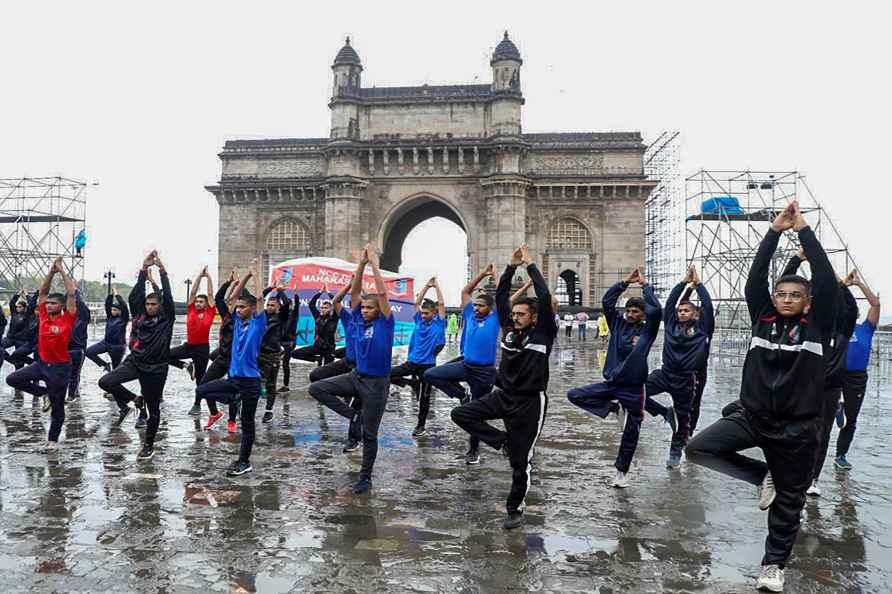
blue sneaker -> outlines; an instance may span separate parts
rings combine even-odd
[[[845,455],[835,457],[834,463],[835,467],[841,470],[847,471],[852,469],[852,464],[848,462]]]
[[[675,469],[679,467],[681,462],[681,454],[671,453],[668,459],[666,464],[668,469]]]
[[[845,427],[847,421],[844,408],[844,403],[841,399],[837,405],[836,413],[835,415],[836,425],[841,429]]]
[[[361,494],[365,493],[369,491],[372,485],[371,479],[365,478],[361,478],[356,484],[353,489],[354,494]]]

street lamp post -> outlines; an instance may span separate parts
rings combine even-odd
[[[187,278],[184,282],[186,286],[187,293],[186,294],[186,300],[188,303],[189,297],[191,293],[191,286],[193,281],[191,279]]]
[[[109,270],[104,273],[103,277],[107,280],[107,295],[112,293],[112,282],[115,277],[115,272]]]

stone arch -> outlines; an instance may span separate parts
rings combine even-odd
[[[451,221],[464,230],[467,237],[469,254],[471,243],[471,231],[467,221],[460,208],[447,199],[429,192],[423,192],[408,196],[391,207],[384,215],[377,234],[377,246],[381,256],[381,268],[397,271],[402,262],[402,246],[409,233],[416,225],[430,218],[441,217]]]
[[[261,262],[261,270],[269,272],[270,266],[284,260],[309,256],[312,249],[311,232],[303,222],[292,216],[284,216],[277,219],[270,224],[267,230],[262,245]]]
[[[589,306],[597,302],[598,273],[595,251],[595,240],[596,236],[585,222],[571,212],[560,210],[544,221],[541,243],[544,247],[542,259],[542,271],[548,281],[555,284],[561,283],[568,289],[564,305]]]

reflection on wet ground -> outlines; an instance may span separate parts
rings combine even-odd
[[[584,416],[565,401],[567,388],[599,377],[596,348],[574,342],[553,352],[550,412],[536,454],[525,528],[508,534],[500,528],[511,473],[501,455],[484,450],[482,465],[469,468],[453,459],[464,451],[465,436],[449,422],[450,401],[441,395],[435,402],[429,435],[416,441],[410,437],[417,405],[408,394],[390,398],[372,495],[355,498],[349,488],[358,470],[359,456],[341,454],[346,422],[318,407],[306,393],[306,380],[277,402],[273,424],[259,425],[251,475],[228,480],[222,471],[237,453],[239,435],[199,431],[199,420],[187,416],[192,391],[184,373],[171,370],[155,458],[144,464],[134,460],[142,437],[129,420],[124,429],[112,429],[113,408],[96,389],[97,367],[85,365],[83,401],[69,406],[62,453],[54,457],[41,453],[49,418],[29,396],[16,400],[4,382],[0,391],[0,583],[6,591],[287,592],[356,591],[489,592],[495,591],[626,592],[746,592],[752,589],[766,531],[766,515],[757,510],[755,489],[685,463],[679,472],[665,470],[669,431],[654,419],[645,420],[630,489],[616,492],[609,485],[618,439],[617,424]],[[886,437],[890,430],[890,388],[874,371],[851,456],[855,469],[847,476],[826,465],[820,500],[811,500],[787,575],[788,592],[892,592],[892,497]],[[704,403],[703,421],[714,421],[722,404],[736,397],[740,368],[715,358]],[[295,376],[304,378],[310,367],[295,366]]]

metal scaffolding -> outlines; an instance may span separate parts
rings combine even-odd
[[[837,275],[843,277],[857,267],[847,246],[825,210],[816,199],[805,181],[805,176],[795,171],[701,171],[686,179],[685,220],[685,249],[687,262],[695,265],[715,304],[717,329],[713,341],[713,350],[721,354],[744,355],[749,346],[751,325],[744,295],[744,289],[749,269],[759,244],[777,213],[796,197],[799,201],[801,210],[827,253]],[[771,282],[777,278],[789,260],[800,249],[796,233],[786,232],[781,238],[771,266]],[[704,212],[703,202],[718,198],[734,199],[739,208]]]
[[[87,183],[62,177],[0,179],[0,283],[4,289],[19,289],[25,282],[44,277],[54,258],[61,257],[72,278],[83,279],[84,255],[78,255],[75,246],[75,240],[79,232],[85,229]]]
[[[665,299],[671,289],[683,276],[684,262],[683,242],[684,222],[684,200],[679,169],[679,155],[680,133],[676,131],[664,131],[646,150],[644,158],[645,175],[659,182],[645,202],[645,275],[659,298]]]

